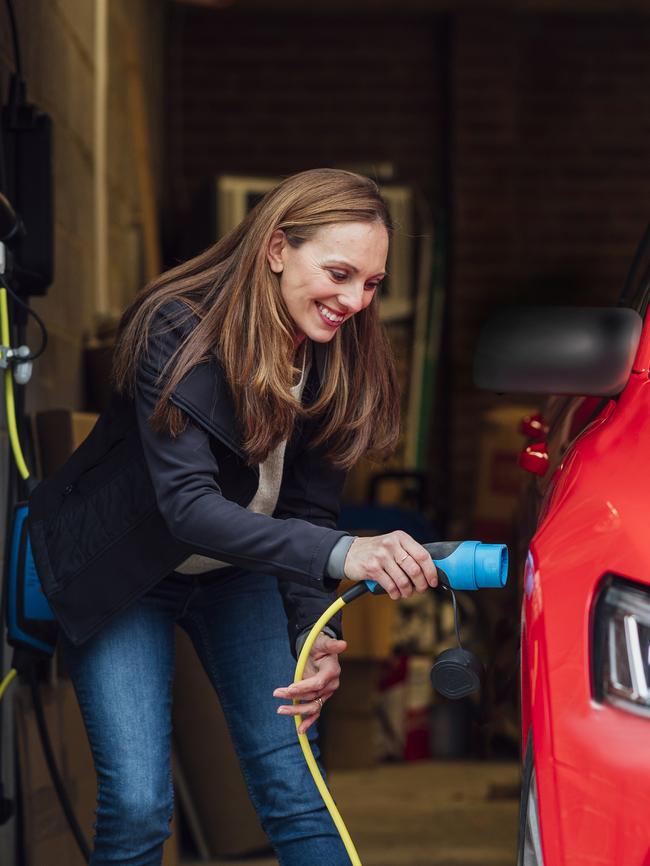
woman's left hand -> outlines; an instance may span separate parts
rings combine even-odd
[[[298,704],[282,705],[276,710],[280,715],[294,716],[299,714],[303,717],[299,729],[299,733],[305,733],[318,718],[323,705],[339,687],[341,670],[338,657],[347,647],[345,640],[339,640],[321,632],[314,643],[305,667],[303,679],[298,683],[294,683],[287,687],[278,688],[273,692],[274,697],[302,701]]]

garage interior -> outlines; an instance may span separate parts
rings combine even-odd
[[[456,0],[315,0],[308,6],[293,0],[15,0],[15,40],[7,2],[0,9],[0,77],[4,146],[11,140],[11,100],[17,81],[25,81],[27,102],[52,121],[51,203],[25,202],[44,250],[51,246],[52,271],[29,301],[48,327],[48,346],[17,398],[28,419],[22,430],[28,460],[42,478],[55,471],[87,434],[109,398],[108,368],[119,315],[146,283],[163,270],[197,253],[238,222],[266,191],[287,174],[324,165],[371,175],[384,191],[397,222],[382,317],[395,352],[402,391],[403,434],[396,454],[383,464],[362,461],[349,475],[340,525],[351,531],[376,531],[377,512],[415,521],[430,540],[475,538],[511,546],[511,570],[507,589],[460,599],[463,637],[488,669],[480,695],[454,703],[434,694],[429,678],[432,659],[454,643],[452,607],[436,593],[401,603],[367,597],[345,613],[346,652],[340,690],[322,716],[322,750],[332,789],[366,866],[511,866],[515,863],[519,817],[518,639],[521,563],[516,509],[528,480],[516,461],[526,442],[519,423],[540,405],[478,391],[472,383],[473,353],[480,327],[491,311],[507,303],[614,305],[647,220],[650,183],[650,15],[643,0],[524,0],[498,3]],[[184,635],[179,630],[174,701],[174,833],[166,846],[164,864],[276,864],[247,796],[218,703]],[[9,866],[74,866],[85,862],[63,813],[44,757],[29,683],[15,680],[0,702],[1,767],[0,862]],[[75,813],[90,845],[96,780],[81,718],[59,654],[38,665],[39,689],[56,762]],[[11,456],[4,407],[0,411],[0,552],[7,561]],[[15,178],[0,176],[1,191],[21,202]],[[1,681],[13,656],[3,626]],[[30,319],[26,343],[38,346],[39,330]]]

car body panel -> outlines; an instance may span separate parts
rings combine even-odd
[[[552,466],[546,478],[534,481],[539,502],[539,520],[525,568],[522,608],[522,736],[525,744],[532,726],[541,832],[546,866],[612,866],[650,866],[650,720],[595,701],[592,694],[591,648],[593,603],[605,577],[611,573],[650,586],[650,528],[644,495],[650,490],[650,382],[647,371],[650,354],[650,329],[646,323],[631,379],[618,400],[601,401],[599,405],[586,406],[584,398],[565,398],[550,426],[548,442]],[[583,428],[576,437],[576,414],[582,410]]]

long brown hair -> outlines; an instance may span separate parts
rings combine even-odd
[[[290,244],[298,248],[322,226],[345,221],[380,222],[391,234],[392,225],[387,206],[374,182],[358,174],[334,169],[314,169],[290,176],[268,193],[240,224],[200,255],[160,275],[135,299],[122,318],[113,363],[113,380],[118,391],[132,394],[137,367],[147,349],[152,322],[160,308],[172,301],[180,301],[197,323],[161,372],[162,393],[150,419],[154,427],[176,436],[183,430],[187,419],[168,399],[180,380],[195,366],[217,356],[233,395],[236,413],[249,463],[260,463],[279,443],[290,436],[297,417],[319,418],[318,433],[310,444],[314,447],[325,444],[328,456],[337,466],[349,468],[365,453],[386,454],[395,448],[399,430],[399,396],[392,352],[378,313],[377,298],[341,326],[329,343],[326,370],[316,401],[306,409],[290,393],[294,375],[294,326],[283,299],[277,278],[266,261],[272,232],[282,228]]]

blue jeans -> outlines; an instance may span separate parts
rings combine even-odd
[[[77,695],[93,754],[98,783],[94,847],[90,865],[159,866],[173,810],[173,792],[171,770],[171,703],[175,653],[174,630],[176,622],[187,631],[222,705],[253,804],[282,866],[324,865],[349,866],[348,857],[304,761],[292,719],[275,714],[280,702],[272,696],[273,688],[292,682],[295,663],[289,650],[285,615],[275,578],[230,568],[197,577],[173,573],[118,615],[82,646],[76,648],[62,635],[63,656]]]

